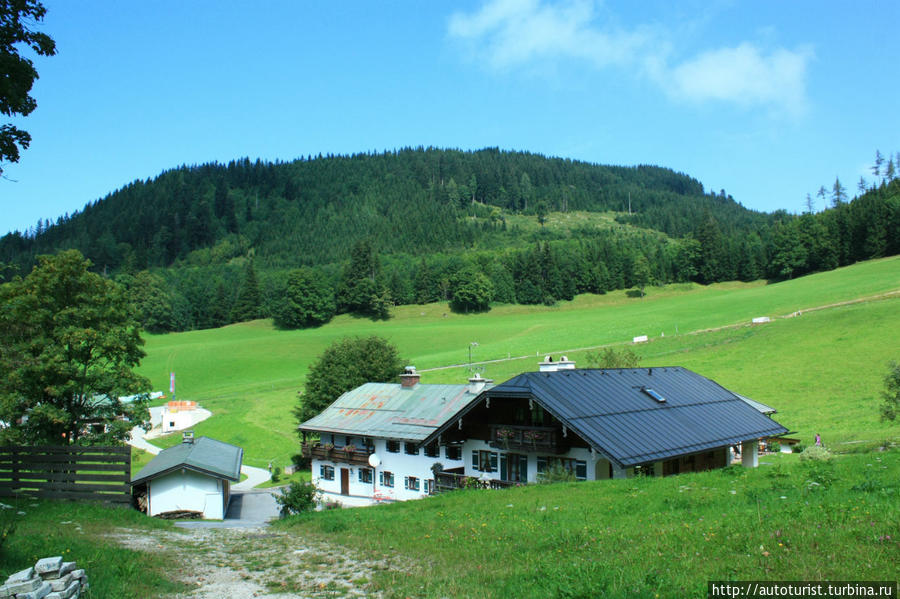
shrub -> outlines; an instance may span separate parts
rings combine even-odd
[[[793,453],[802,453],[806,448],[806,446],[802,443],[798,443],[794,445],[791,447]]]
[[[800,461],[821,461],[826,462],[831,459],[831,454],[828,450],[821,446],[812,446],[804,449],[800,456]]]
[[[303,512],[314,510],[319,499],[320,492],[318,488],[311,483],[292,482],[290,485],[281,489],[280,495],[275,495],[275,500],[281,508],[282,514],[299,514]]]
[[[544,484],[562,482],[572,482],[576,481],[574,473],[558,464],[555,464],[543,472],[539,473],[537,477],[537,482]]]
[[[274,482],[278,482],[281,476],[282,472],[282,468],[280,466],[276,466],[272,469],[271,476],[271,480]]]
[[[772,453],[779,453],[781,450],[781,444],[776,441],[772,441],[767,444],[768,451]]]

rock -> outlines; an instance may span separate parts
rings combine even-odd
[[[64,591],[54,592],[47,595],[45,599],[69,599],[79,593],[81,586],[79,580],[73,580],[65,589]]]
[[[40,559],[35,565],[34,569],[38,575],[45,579],[51,577],[58,577],[57,575],[63,562],[62,556],[57,556]]]
[[[33,567],[30,567],[14,574],[9,577],[6,582],[7,584],[21,582],[32,579],[35,573]]]
[[[69,562],[63,562],[60,568],[59,572],[59,576],[61,577],[69,573],[74,571],[76,567],[76,562],[73,561]]]
[[[45,581],[38,581],[40,585],[37,589],[28,592],[20,593],[16,593],[16,599],[44,599],[51,591],[51,585]]]
[[[74,579],[73,574],[69,573],[60,578],[48,581],[51,585],[51,590],[54,592],[59,592],[65,590]]]
[[[40,578],[37,577],[11,584],[7,583],[5,587],[8,593],[15,595],[24,594],[35,591],[40,588],[44,583]],[[47,586],[49,591],[49,583]]]

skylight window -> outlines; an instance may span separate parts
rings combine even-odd
[[[641,391],[659,403],[665,403],[666,399],[660,394],[651,388],[645,387],[641,387]]]

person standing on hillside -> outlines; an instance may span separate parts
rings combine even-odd
[[[818,432],[815,436],[815,445],[821,447],[822,445],[821,438]]]

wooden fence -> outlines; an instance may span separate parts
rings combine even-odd
[[[71,499],[126,503],[131,503],[131,447],[101,446],[0,446],[0,497],[12,497],[23,496],[56,499]]]

